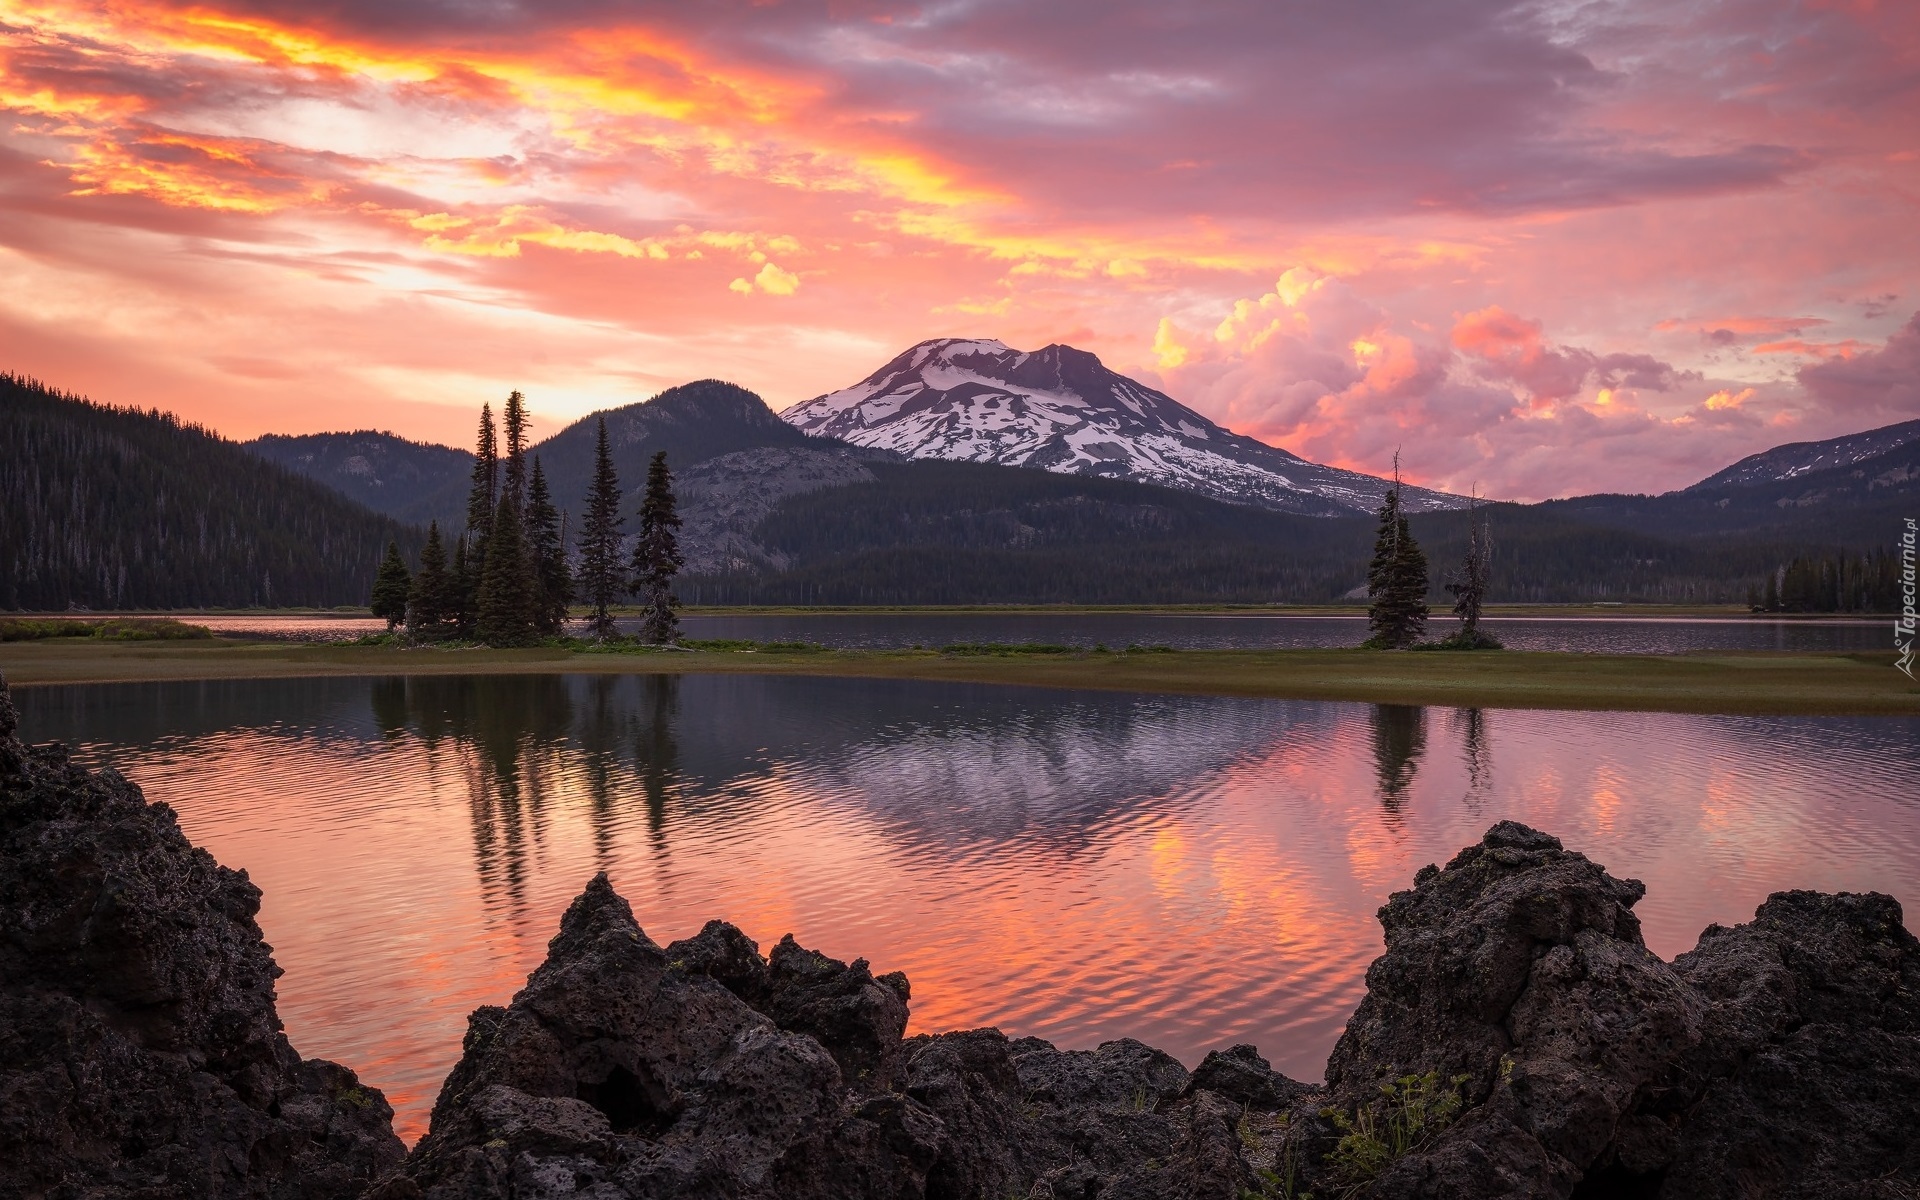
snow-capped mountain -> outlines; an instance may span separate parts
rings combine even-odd
[[[1920,420],[1913,420],[1823,441],[1785,444],[1750,456],[1685,489],[1689,493],[1790,480],[1811,472],[1846,466],[1872,458],[1920,440]]]
[[[917,344],[856,385],[795,405],[781,417],[806,433],[925,458],[1035,467],[1063,473],[1104,475],[1182,489],[1233,502],[1313,515],[1348,515],[1375,509],[1388,485],[1381,478],[1311,463],[1283,450],[1227,430],[1160,392],[1109,370],[1091,353],[1058,344],[1023,353],[994,340],[938,339]],[[1404,500],[1415,511],[1465,506],[1463,498],[1409,486]]]

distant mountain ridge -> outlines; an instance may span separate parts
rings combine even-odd
[[[215,434],[158,412],[104,406],[14,375],[0,375],[0,608],[58,610],[80,605],[92,609],[358,605],[365,602],[383,550],[392,539],[411,555],[419,549],[419,532],[379,515],[328,486],[261,458]]]
[[[1151,483],[1228,501],[1307,516],[1363,515],[1376,509],[1390,483],[1374,476],[1313,464],[1289,452],[1227,430],[1167,395],[1108,369],[1091,353],[1055,343],[1028,354],[994,340],[935,339],[912,346],[857,384],[790,407],[780,417],[800,430],[918,458],[1017,466]],[[1409,486],[1404,497],[1413,512],[1464,507],[1465,499]]]
[[[1734,487],[1785,481],[1812,472],[1847,466],[1882,455],[1920,440],[1920,418],[1822,441],[1789,443],[1749,456],[1685,489],[1688,494]]]
[[[289,435],[266,434],[242,445],[253,453],[323,483],[373,509],[410,521],[423,522],[429,516],[418,509],[424,499],[470,476],[473,457],[469,451],[431,443],[416,442],[385,431],[360,430],[348,432]]]

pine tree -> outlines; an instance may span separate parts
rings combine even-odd
[[[478,582],[474,575],[468,552],[468,537],[455,539],[450,570],[449,593],[450,607],[446,617],[460,638],[473,637],[477,606]]]
[[[1479,628],[1489,582],[1491,555],[1490,532],[1480,516],[1476,499],[1469,498],[1469,545],[1462,569],[1445,587],[1455,598],[1453,612],[1460,622],[1459,628],[1440,644],[1455,649],[1501,649],[1499,641]]]
[[[529,555],[536,577],[536,630],[543,635],[556,636],[564,632],[573,588],[565,552],[561,515],[553,505],[539,458],[534,457],[528,488],[527,527]]]
[[[467,511],[467,529],[470,539],[475,535],[482,541],[490,534],[493,522],[493,510],[498,498],[498,462],[496,434],[490,404],[483,404],[478,433]]]
[[[1412,536],[1402,505],[1402,491],[1396,454],[1394,482],[1386,494],[1378,514],[1379,523],[1373,557],[1368,572],[1370,647],[1401,650],[1417,644],[1423,635],[1429,611],[1425,599],[1428,588],[1428,571],[1425,557]]]
[[[413,579],[409,595],[407,623],[411,632],[420,637],[435,637],[444,634],[450,622],[457,619],[457,602],[437,521],[432,521],[429,527],[427,540],[421,554],[420,569]]]
[[[483,404],[468,503],[466,530],[461,540],[464,548],[464,571],[460,571],[460,606],[458,623],[464,635],[471,635],[477,625],[480,584],[484,577],[486,546],[492,535],[498,498],[499,466],[495,428],[490,404]]]
[[[643,635],[647,641],[661,645],[677,641],[679,630],[676,612],[678,601],[671,591],[672,580],[685,562],[677,546],[676,530],[681,526],[665,451],[658,451],[652,456],[639,518],[641,531],[632,556],[633,590],[639,594],[643,608]]]
[[[580,535],[581,567],[578,581],[580,597],[592,607],[592,627],[596,636],[604,638],[615,631],[609,609],[624,589],[617,560],[621,525],[625,522],[619,512],[621,491],[611,458],[605,420],[603,416],[598,423],[594,469]]]
[[[508,397],[503,418],[503,430],[505,437],[505,485],[507,493],[524,506],[527,493],[526,449],[529,420],[523,394],[514,389]]]
[[[386,620],[390,633],[405,620],[411,580],[408,569],[396,542],[390,541],[373,586],[370,601],[371,615]]]
[[[494,525],[487,547],[477,606],[476,635],[486,645],[499,647],[525,645],[533,639],[536,606],[519,507],[510,493],[496,506]]]

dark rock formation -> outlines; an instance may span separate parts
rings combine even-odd
[[[15,710],[0,683],[0,1196],[350,1198],[404,1156],[385,1099],[340,1065],[298,1058],[273,1009],[276,968],[255,921],[260,894],[243,873],[225,869],[186,840],[167,806],[145,803],[139,789],[109,770],[91,774],[73,767],[60,747],[27,748],[17,739]]]
[[[1368,970],[1369,991],[1329,1060],[1325,1104],[1344,1114],[1392,1110],[1379,1085],[1429,1071],[1464,1104],[1460,1116],[1381,1170],[1359,1194],[1375,1197],[1904,1197],[1920,1194],[1920,945],[1903,926],[1899,904],[1884,895],[1775,894],[1747,926],[1707,929],[1699,948],[1669,966],[1646,950],[1631,908],[1644,891],[1524,825],[1503,822],[1441,870],[1430,866],[1380,911],[1388,951]],[[1328,1183],[1353,1182],[1334,1162],[1310,1169]]]
[[[785,938],[766,961],[740,931],[719,921],[663,950],[645,936],[603,874],[570,906],[546,962],[507,1008],[481,1008],[472,1018],[464,1052],[436,1104],[429,1132],[403,1170],[373,1191],[377,1199],[586,1195],[607,1197],[954,1198],[1021,1196],[1234,1196],[1256,1178],[1241,1156],[1238,1101],[1191,1088],[1179,1062],[1134,1041],[1111,1042],[1095,1051],[1063,1052],[1031,1038],[1014,1043],[992,1030],[903,1039],[909,988],[900,974],[874,977],[864,961],[846,965]],[[1305,1089],[1278,1076],[1257,1080],[1260,1097]]]
[[[1430,866],[1380,911],[1388,947],[1318,1089],[1282,1077],[1249,1045],[1213,1053],[1194,1071],[1130,1039],[1076,1052],[986,1029],[905,1039],[907,981],[805,950],[787,937],[765,961],[744,934],[720,921],[662,951],[644,936],[603,875],[574,903],[544,965],[508,1009],[481,1009],[421,1147],[378,1197],[452,1196],[1063,1198],[1201,1200],[1313,1195],[1388,1198],[1905,1197],[1920,1178],[1920,950],[1889,897],[1777,894],[1748,926],[1708,930],[1699,949],[1668,965],[1646,950],[1632,908],[1644,891],[1526,826],[1503,822],[1442,869]]]

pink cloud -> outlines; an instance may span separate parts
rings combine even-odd
[[[123,402],[164,404],[235,434],[372,421],[464,441],[472,402],[519,384],[558,417],[700,376],[733,377],[782,405],[853,382],[904,345],[934,335],[990,335],[1025,346],[1066,339],[1146,373],[1229,424],[1326,460],[1378,470],[1404,444],[1431,481],[1480,481],[1518,497],[1586,488],[1677,486],[1764,445],[1909,411],[1893,305],[1920,277],[1910,198],[1920,186],[1911,115],[1920,99],[1920,19],[1914,6],[1627,0],[1569,22],[1509,0],[1386,0],[1384,6],[1147,3],[779,5],[383,2],[20,0],[1,29],[0,363]],[[1853,355],[1792,373],[1787,351]]]

